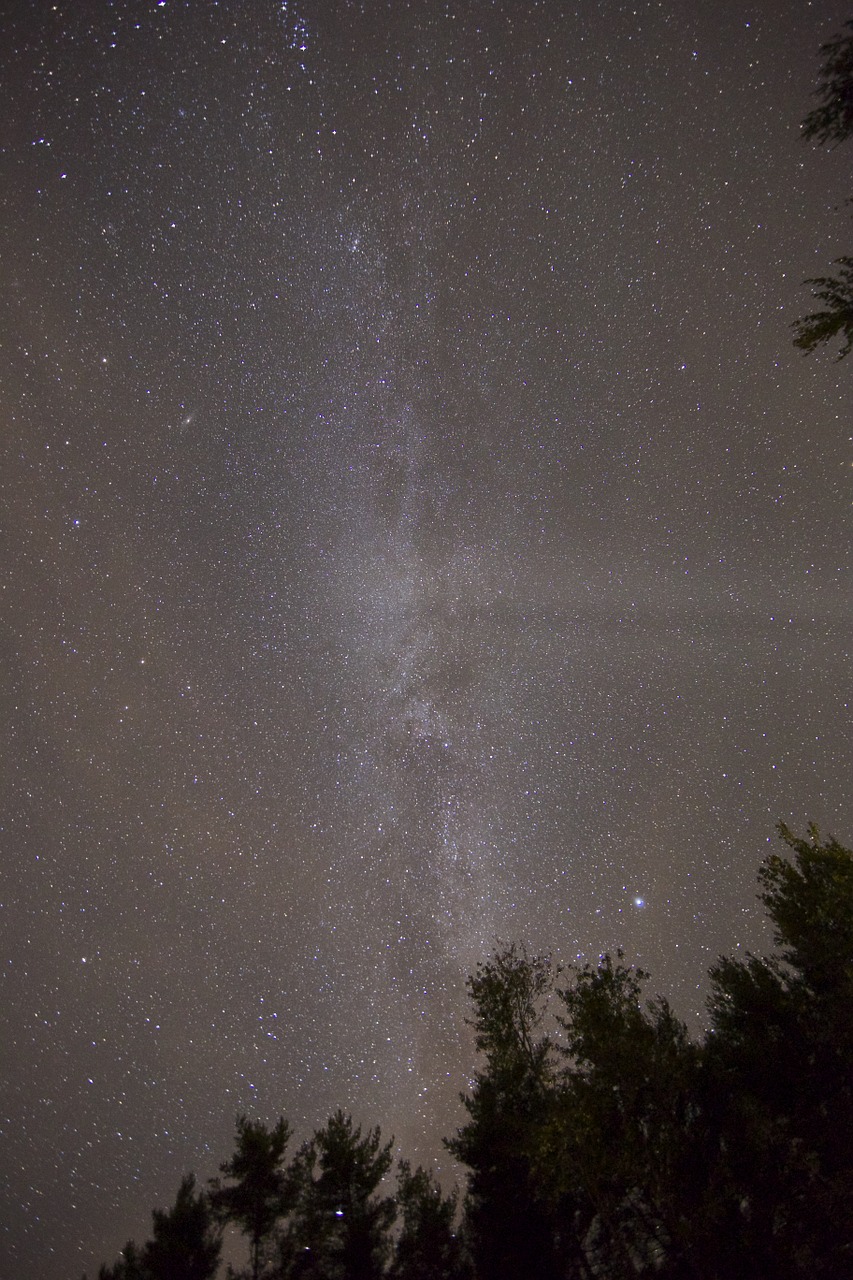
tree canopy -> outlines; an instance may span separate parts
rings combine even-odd
[[[501,1280],[517,1275],[605,1276],[613,1280],[654,1273],[658,1277],[761,1280],[853,1275],[853,853],[812,828],[804,839],[779,827],[789,856],[769,856],[759,872],[760,897],[773,924],[776,955],[720,960],[712,970],[708,1033],[694,1041],[666,1001],[643,995],[648,975],[626,964],[621,954],[556,976],[547,961],[513,947],[501,951],[469,981],[478,1043],[486,1061],[465,1104],[469,1118],[448,1146],[470,1169],[465,1211],[466,1232],[476,1275]],[[548,1000],[556,1001],[556,1026],[548,1035],[538,1034]]]
[[[140,1250],[132,1240],[125,1246],[122,1257],[113,1267],[101,1266],[98,1280],[212,1280],[219,1266],[221,1247],[221,1234],[216,1223],[209,1200],[203,1191],[197,1193],[194,1175],[188,1174],[181,1182],[174,1205],[170,1210],[155,1209],[152,1213],[153,1237]]]
[[[468,1173],[464,1194],[445,1195],[432,1174],[401,1159],[392,1180],[393,1140],[384,1141],[378,1127],[364,1130],[340,1109],[286,1160],[291,1127],[238,1117],[235,1152],[205,1193],[185,1177],[172,1210],[154,1210],[152,1239],[141,1247],[129,1242],[117,1264],[100,1270],[100,1280],[211,1280],[218,1268],[222,1227],[231,1222],[247,1240],[248,1269],[228,1276],[265,1280],[623,1280],[653,1275],[661,1280],[841,1280],[853,1273],[853,852],[812,827],[803,838],[780,826],[784,852],[767,857],[759,872],[759,896],[773,928],[774,953],[719,959],[710,972],[707,1033],[694,1039],[665,999],[645,995],[649,977],[621,955],[563,970],[518,944],[502,947],[470,977],[471,1020],[482,1063],[463,1102],[467,1118],[446,1145]]]

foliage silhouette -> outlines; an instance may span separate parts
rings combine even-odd
[[[448,1146],[470,1169],[466,1216],[477,1275],[504,1280],[515,1274],[545,1274],[618,1280],[648,1273],[674,1280],[792,1280],[853,1274],[853,853],[814,830],[803,840],[780,828],[791,858],[772,855],[760,870],[761,898],[774,925],[776,957],[720,960],[711,972],[710,1029],[702,1042],[695,1042],[663,999],[642,1000],[646,975],[625,965],[621,955],[570,972],[571,981],[557,991],[559,1036],[536,1036],[553,986],[547,962],[511,947],[502,951],[469,982],[484,1065],[465,1104],[470,1118]]]
[[[477,1047],[485,1057],[485,1067],[475,1078],[472,1093],[462,1098],[470,1119],[446,1145],[453,1155],[470,1169],[463,1221],[477,1276],[487,1280],[510,1278],[535,1280],[556,1275],[558,1255],[552,1231],[533,1176],[535,1136],[549,1109],[553,1079],[552,1040],[542,1032],[546,1004],[554,980],[549,958],[529,955],[524,948],[511,945],[498,952],[489,962],[480,964],[468,983]]]
[[[712,1029],[707,1048],[709,1070],[719,1082],[718,1094],[726,1103],[721,1122],[735,1196],[745,1208],[741,1218],[742,1250],[750,1251],[765,1274],[780,1277],[853,1275],[853,1168],[850,1139],[853,1128],[853,855],[834,840],[823,842],[814,826],[804,840],[780,825],[780,834],[793,854],[793,860],[772,855],[760,869],[761,897],[772,923],[779,954],[771,958],[722,959],[712,970]]]
[[[841,360],[853,350],[853,257],[842,257],[834,261],[840,268],[838,275],[809,278],[804,282],[811,286],[815,299],[826,304],[823,309],[808,314],[795,322],[794,345],[808,354],[817,347],[838,337],[842,339],[842,346],[836,359]]]
[[[820,104],[807,115],[802,124],[803,136],[806,140],[836,145],[853,136],[853,21],[847,21],[843,32],[821,47],[823,59],[816,95]],[[825,306],[794,322],[794,345],[807,354],[824,344],[840,337],[842,344],[836,360],[844,359],[853,349],[853,257],[845,256],[837,259],[838,274],[810,278],[804,282],[812,287],[813,296]]]
[[[408,1161],[399,1162],[397,1202],[401,1223],[389,1272],[389,1280],[472,1280],[462,1239],[455,1229],[458,1200],[457,1191],[446,1197],[432,1174],[419,1167],[413,1171]]]
[[[380,1186],[391,1165],[393,1140],[383,1145],[379,1128],[370,1129],[364,1136],[349,1116],[339,1110],[299,1150],[291,1168],[294,1196],[293,1211],[280,1243],[280,1272],[287,1277],[316,1277],[325,1280],[379,1280],[383,1276],[391,1247],[389,1234],[396,1212],[393,1197],[379,1195]]]
[[[820,47],[823,60],[815,96],[820,99],[819,105],[808,114],[802,123],[803,137],[820,145],[837,144],[853,135],[853,19],[844,25],[844,33],[839,34]]]
[[[252,1280],[258,1280],[265,1265],[266,1255],[275,1227],[290,1207],[293,1196],[291,1181],[282,1161],[292,1132],[282,1116],[270,1131],[263,1123],[250,1121],[244,1114],[237,1118],[236,1148],[231,1160],[222,1164],[220,1170],[227,1180],[215,1179],[211,1181],[210,1199],[214,1210],[222,1222],[235,1222],[249,1238]]]
[[[181,1182],[172,1210],[153,1210],[153,1238],[139,1250],[133,1241],[129,1241],[123,1251],[123,1256],[112,1268],[104,1266],[99,1269],[99,1280],[211,1280],[218,1268],[221,1250],[221,1233],[216,1224],[209,1200],[203,1192],[196,1193],[194,1175],[188,1174]]]
[[[383,1142],[378,1127],[364,1132],[340,1109],[285,1163],[290,1128],[282,1118],[273,1129],[239,1116],[235,1153],[206,1196],[187,1176],[171,1211],[154,1211],[152,1239],[139,1249],[131,1240],[114,1266],[100,1269],[99,1280],[208,1280],[217,1272],[223,1224],[236,1223],[248,1241],[253,1280],[551,1280],[628,1280],[647,1275],[672,1280],[853,1280],[853,853],[811,827],[804,839],[779,826],[786,854],[767,857],[759,872],[760,897],[773,928],[774,955],[722,958],[711,968],[710,1027],[702,1040],[693,1040],[665,1000],[644,997],[647,974],[626,964],[622,953],[563,972],[517,945],[503,947],[468,980],[475,1039],[483,1062],[463,1100],[468,1118],[446,1145],[469,1171],[459,1230],[457,1194],[445,1196],[430,1173],[398,1162],[396,1196],[389,1184],[393,1141]]]

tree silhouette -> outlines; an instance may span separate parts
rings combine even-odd
[[[821,47],[823,61],[815,94],[819,99],[819,105],[805,117],[802,125],[803,137],[823,145],[841,143],[853,134],[853,19],[845,24],[844,30],[847,34],[840,33]]]
[[[563,1280],[628,1280],[653,1274],[658,1280],[853,1280],[853,852],[811,828],[804,839],[779,826],[786,854],[769,856],[759,869],[760,897],[773,927],[774,955],[721,958],[711,971],[710,1030],[694,1041],[664,999],[644,999],[645,974],[625,964],[622,954],[569,970],[559,985],[550,961],[515,945],[502,948],[469,979],[476,1043],[484,1061],[464,1102],[468,1119],[446,1146],[469,1168],[461,1241],[455,1230],[456,1195],[444,1196],[432,1175],[400,1161],[396,1197],[384,1191],[393,1144],[339,1110],[284,1164],[290,1128],[282,1118],[274,1128],[238,1117],[236,1151],[207,1196],[186,1176],[171,1210],[154,1210],[152,1238],[140,1249],[130,1240],[116,1264],[100,1268],[99,1280],[211,1280],[218,1266],[222,1223],[237,1223],[250,1240],[252,1280]],[[545,1030],[550,1000],[555,1007],[552,1031]]]
[[[392,1163],[392,1141],[383,1144],[378,1126],[365,1133],[340,1109],[300,1148],[291,1167],[294,1201],[292,1213],[280,1245],[281,1272],[287,1277],[316,1277],[325,1280],[381,1280],[391,1248],[389,1232],[397,1213],[393,1197],[379,1195],[379,1188]]]
[[[699,1051],[664,999],[643,1000],[643,984],[649,975],[625,965],[620,952],[615,961],[607,954],[597,963],[572,970],[573,981],[558,993],[564,1010],[558,1021],[565,1035],[558,1051],[565,1064],[556,1076],[551,1113],[542,1129],[536,1174],[541,1193],[551,1205],[559,1238],[572,1244],[567,1261],[571,1274],[602,1273],[615,1280],[647,1268],[668,1275],[687,1246],[682,1231],[682,1206],[690,1185],[702,1176],[693,1159],[693,1124]]]
[[[408,1161],[401,1160],[398,1169],[397,1205],[402,1219],[389,1272],[389,1280],[469,1280],[469,1270],[461,1239],[455,1229],[458,1197],[456,1193],[445,1197],[432,1174],[419,1167],[413,1171]]]
[[[154,1209],[153,1214],[153,1238],[139,1250],[131,1239],[124,1248],[122,1257],[113,1267],[101,1266],[98,1280],[211,1280],[218,1268],[221,1250],[221,1234],[216,1224],[208,1197],[202,1192],[196,1193],[194,1175],[188,1174],[181,1182],[174,1206],[169,1210]]]
[[[837,360],[844,359],[853,349],[853,257],[842,257],[834,261],[840,268],[838,275],[808,278],[805,283],[811,286],[815,299],[825,304],[824,308],[808,314],[795,322],[795,332],[794,345],[807,353],[837,337],[844,339]]]
[[[202,1192],[196,1193],[194,1176],[190,1173],[182,1180],[173,1209],[167,1211],[153,1210],[153,1239],[144,1246],[141,1256],[143,1272],[154,1280],[211,1280],[218,1267],[221,1250],[221,1233],[217,1226],[208,1197]]]
[[[820,104],[806,116],[802,126],[804,139],[822,144],[837,145],[853,136],[853,21],[849,21],[841,34],[822,46],[823,62],[816,94]],[[834,262],[840,269],[837,275],[811,278],[805,281],[812,287],[814,298],[825,305],[821,308],[794,322],[794,345],[807,353],[837,337],[843,340],[837,359],[842,359],[853,350],[853,257],[844,256]]]
[[[210,1201],[221,1222],[235,1222],[249,1239],[252,1280],[258,1280],[265,1265],[267,1247],[271,1240],[275,1227],[291,1206],[292,1198],[291,1183],[283,1164],[285,1151],[291,1135],[290,1127],[282,1116],[271,1131],[261,1122],[251,1122],[244,1114],[237,1118],[236,1150],[231,1160],[222,1164],[220,1170],[227,1180],[217,1179],[211,1181]]]
[[[98,1280],[146,1280],[142,1267],[138,1249],[134,1241],[130,1239],[123,1248],[121,1257],[112,1267],[102,1264],[98,1273]],[[84,1275],[83,1280],[87,1280]]]
[[[853,1132],[853,854],[832,839],[824,843],[815,827],[804,840],[780,825],[779,832],[793,854],[793,861],[773,854],[760,869],[761,898],[773,923],[778,955],[770,958],[722,959],[712,970],[712,1032],[707,1041],[709,1066],[719,1084],[718,1097],[725,1099],[721,1124],[733,1194],[743,1209],[739,1222],[740,1250],[754,1256],[758,1273],[776,1277],[853,1275],[853,1163],[850,1136]]]
[[[760,869],[761,899],[774,926],[775,956],[720,960],[711,972],[710,1029],[702,1041],[694,1041],[663,999],[643,1000],[644,974],[608,957],[572,972],[572,980],[559,992],[561,1038],[539,1033],[550,983],[546,965],[516,948],[504,949],[469,981],[477,1040],[486,1060],[465,1103],[470,1119],[447,1146],[470,1168],[466,1217],[478,1279],[539,1275],[622,1280],[649,1273],[663,1280],[807,1280],[853,1275],[853,853],[812,829],[805,840],[779,827],[790,856],[771,855]]]
[[[446,1144],[451,1153],[470,1168],[465,1206],[465,1227],[478,1277],[484,1280],[536,1280],[557,1274],[557,1253],[551,1226],[532,1173],[538,1132],[551,1103],[553,1055],[550,1038],[542,1033],[545,1002],[552,988],[553,974],[548,957],[531,956],[514,944],[498,952],[491,961],[480,965],[467,983],[473,1006],[477,1048],[485,1055],[485,1068],[475,1076],[473,1091],[462,1099],[470,1118]]]

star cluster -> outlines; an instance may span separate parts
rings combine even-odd
[[[3,348],[1,497],[4,530],[0,788],[4,1051],[1,1272],[52,1280],[90,1270],[147,1229],[150,1206],[169,1203],[186,1168],[206,1179],[229,1154],[235,1113],[290,1118],[301,1138],[339,1105],[397,1138],[402,1154],[453,1175],[439,1139],[454,1130],[475,1057],[466,1018],[465,977],[500,939],[519,939],[568,963],[622,946],[695,1029],[703,1024],[706,969],[719,953],[767,944],[753,879],[778,818],[850,837],[850,364],[795,353],[789,325],[809,307],[801,282],[846,250],[849,153],[812,150],[799,139],[822,44],[850,16],[839,3],[562,3],[557,1],[141,0],[49,5],[19,2],[5,21],[2,86]]]

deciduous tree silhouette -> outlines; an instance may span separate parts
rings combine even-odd
[[[538,1132],[550,1106],[553,1081],[553,1056],[550,1038],[542,1032],[545,1003],[552,987],[553,973],[547,957],[530,956],[523,948],[512,945],[497,953],[490,962],[479,965],[467,984],[473,1005],[476,1045],[485,1058],[484,1069],[476,1075],[472,1092],[462,1098],[470,1119],[446,1145],[455,1157],[470,1169],[465,1207],[465,1227],[478,1277],[487,1280],[544,1280],[557,1274],[557,1254],[552,1228],[532,1174]]]
[[[664,999],[644,999],[645,974],[626,965],[621,954],[573,970],[557,991],[551,963],[516,946],[504,947],[469,979],[476,1043],[484,1061],[464,1102],[469,1117],[447,1146],[469,1169],[463,1220],[473,1273],[454,1230],[455,1196],[444,1197],[432,1176],[401,1161],[396,1198],[382,1187],[393,1158],[377,1127],[364,1133],[339,1110],[284,1164],[289,1128],[282,1118],[274,1128],[239,1117],[236,1150],[207,1197],[186,1177],[171,1210],[153,1212],[153,1237],[139,1250],[131,1240],[114,1266],[101,1268],[98,1280],[211,1280],[218,1266],[221,1223],[236,1222],[250,1239],[252,1280],[452,1280],[628,1280],[653,1275],[659,1280],[853,1280],[853,852],[811,828],[804,839],[780,826],[787,853],[768,857],[759,871],[760,895],[774,929],[775,955],[722,959],[711,969],[710,1027],[703,1040],[692,1040]],[[557,1008],[551,1033],[545,1023],[551,999]]]
[[[470,1168],[466,1215],[478,1277],[488,1280],[527,1274],[622,1280],[649,1273],[665,1280],[836,1280],[853,1272],[853,853],[812,829],[805,840],[780,827],[790,857],[772,855],[760,868],[761,897],[774,927],[776,956],[720,960],[712,970],[711,1027],[702,1041],[693,1041],[664,1000],[643,1000],[644,974],[625,965],[621,956],[581,968],[560,992],[562,1038],[544,1037],[538,1031],[550,984],[545,966],[514,947],[500,953],[470,981],[477,1041],[486,1061],[466,1102],[470,1119],[448,1146]]]
[[[853,924],[853,854],[834,840],[823,841],[815,827],[804,840],[780,825],[780,833],[794,857],[770,856],[760,871],[761,897],[773,925],[778,954],[770,958],[722,959],[712,970],[712,1031],[706,1043],[709,1066],[725,1104],[721,1124],[733,1194],[742,1208],[739,1221],[740,1253],[754,1258],[755,1274],[776,1278],[853,1276]]]

